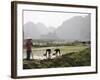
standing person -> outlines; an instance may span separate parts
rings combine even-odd
[[[32,45],[33,47],[32,40],[33,39],[27,39],[26,44],[26,46],[27,58],[25,59],[30,60],[30,55],[32,51]]]

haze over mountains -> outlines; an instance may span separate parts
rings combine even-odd
[[[90,32],[91,34],[90,30],[91,32],[90,25],[91,27],[90,23],[91,25],[90,20],[90,15],[83,17],[79,16],[75,16],[69,19],[70,20],[64,20],[66,21],[62,22],[62,24],[56,28],[52,27],[54,26],[47,28],[43,23],[39,23],[35,24],[32,22],[28,22],[25,24],[24,25],[24,39],[28,38],[26,37],[31,37],[33,39],[45,39],[60,40],[58,39],[63,40],[74,40],[89,41],[90,39]]]

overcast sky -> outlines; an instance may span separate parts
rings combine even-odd
[[[24,16],[24,24],[31,21],[32,22],[36,24],[38,23],[42,23],[47,27],[53,27],[57,28],[58,27],[66,20],[71,18],[75,16],[80,16],[84,17],[88,15],[89,14],[72,13],[67,13],[69,12],[64,13],[56,12],[50,12],[36,11],[24,11],[23,18]]]

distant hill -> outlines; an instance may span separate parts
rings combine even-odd
[[[47,28],[44,24],[40,23],[34,24],[33,22],[29,22],[25,24],[24,25],[24,38],[25,40],[28,36],[29,37],[33,39],[58,39],[58,38],[54,32],[55,30],[54,29],[56,28],[51,27],[53,28],[49,27],[51,28]]]
[[[33,39],[57,39],[72,40],[76,40],[89,41],[90,39],[90,32],[91,34],[90,30],[91,31],[90,25],[91,27],[90,23],[91,25],[90,20],[90,15],[84,17],[78,16],[73,17],[68,20],[66,20],[63,22],[62,23],[58,28],[54,28],[53,26],[48,28],[42,23],[40,23],[34,24],[33,22],[29,22],[25,24],[24,25],[24,38],[28,37],[28,36],[32,38]]]
[[[60,25],[56,31],[57,36],[62,39],[73,40],[83,40],[87,41],[90,40],[90,16],[83,17],[79,16],[74,16],[76,17],[73,17],[70,19],[63,22],[62,25]]]
[[[55,32],[56,28],[55,28],[51,26],[47,29],[50,31],[47,32],[51,33]]]
[[[24,24],[24,39],[28,37],[29,37],[33,39],[39,39],[40,37],[40,32],[35,24],[31,22],[27,22],[29,23]]]
[[[49,30],[45,25],[41,23],[38,23],[34,25],[38,28],[38,29],[41,35],[43,35],[48,34]]]
[[[59,38],[55,32],[50,32],[46,35],[41,35],[41,39],[45,39],[54,40],[58,40]]]

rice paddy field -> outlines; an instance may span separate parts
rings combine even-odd
[[[61,45],[63,46],[59,45],[61,46],[54,46],[38,47],[32,47],[32,51],[31,55],[30,60],[26,60],[26,49],[23,49],[23,69],[29,69],[44,68],[48,68],[63,67],[68,67],[83,66],[90,66],[91,64],[91,53],[90,44],[84,44],[86,45],[80,44],[82,45],[69,45],[71,46],[67,45],[69,46],[65,45],[67,46]],[[46,49],[51,49],[51,58],[49,59],[45,58],[47,57],[43,55],[46,53]],[[54,50],[56,49],[60,49],[60,51],[61,55],[57,57],[54,55],[52,54],[56,52]]]
[[[49,47],[42,47],[36,48],[32,48],[31,58],[37,59],[41,59],[39,60],[44,59],[45,59],[45,56],[42,55],[46,53],[46,49],[51,49],[52,50],[51,53],[52,54],[56,52],[54,50],[58,48],[58,50],[59,48],[62,55],[71,53],[72,52],[79,52],[87,48],[89,48],[89,46],[85,45],[86,46],[82,45],[78,45],[76,46],[63,46]],[[24,48],[23,55],[24,60],[26,57],[26,50]],[[52,57],[54,57],[53,54]]]

